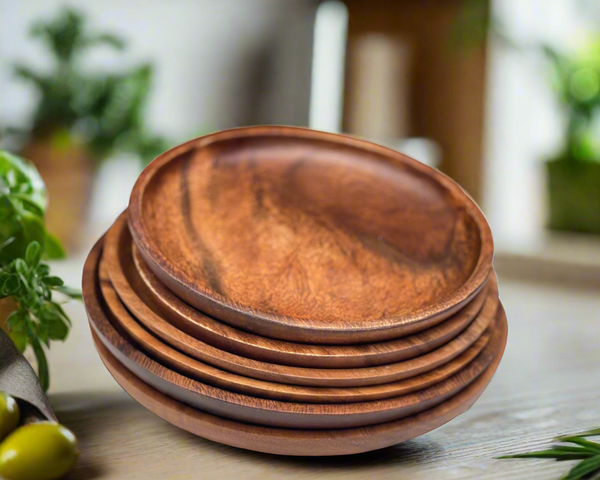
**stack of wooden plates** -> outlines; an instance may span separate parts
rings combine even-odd
[[[332,455],[358,453],[391,445],[433,430],[468,409],[486,387],[501,360],[508,329],[492,266],[493,244],[490,228],[476,204],[450,178],[394,151],[354,138],[288,127],[257,127],[225,131],[192,140],[161,155],[142,173],[134,188],[129,207],[89,254],[84,273],[84,298],[98,352],[114,377],[134,399],[169,422],[204,437],[230,445],[270,453],[296,455]]]

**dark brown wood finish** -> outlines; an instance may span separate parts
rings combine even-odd
[[[159,309],[154,303],[152,296],[140,298],[122,268],[123,264],[120,260],[120,251],[117,228],[108,231],[104,258],[111,281],[121,300],[139,321],[157,337],[184,353],[212,366],[248,377],[279,383],[320,387],[352,387],[383,384],[398,381],[424,373],[447,363],[468,349],[483,333],[494,319],[499,301],[496,294],[488,295],[482,309],[475,319],[463,332],[443,346],[422,356],[388,365],[349,369],[325,369],[296,367],[258,361],[224,351],[203,342],[181,331],[163,319]],[[135,277],[136,269],[132,268],[130,272],[133,280],[139,284],[141,280]],[[491,279],[490,288],[496,289],[495,279]]]
[[[481,289],[492,269],[493,243],[489,226],[478,207],[457,184],[437,171],[394,151],[355,138],[289,127],[251,127],[220,132],[191,141],[162,154],[142,172],[131,195],[129,224],[136,244],[155,275],[182,299],[223,322],[264,336],[312,344],[369,343],[396,338],[429,328],[457,312]]]
[[[384,400],[346,404],[310,404],[281,402],[242,395],[213,387],[183,376],[157,363],[133,346],[111,323],[102,307],[99,274],[98,270],[102,245],[100,241],[93,249],[84,267],[83,286],[86,309],[91,326],[104,346],[127,368],[138,377],[163,393],[184,403],[220,416],[251,423],[288,428],[326,429],[331,428],[347,428],[370,425],[387,422],[420,412],[439,404],[455,395],[475,380],[487,367],[497,353],[502,340],[502,328],[494,329],[491,340],[481,354],[457,374],[437,384],[415,393]]]
[[[458,373],[479,355],[488,343],[492,333],[492,326],[464,353],[448,363],[426,373],[397,382],[368,387],[349,387],[341,388],[307,387],[267,382],[237,375],[212,367],[188,356],[170,347],[152,335],[134,319],[121,302],[110,281],[104,262],[100,263],[100,285],[103,298],[106,303],[107,316],[113,325],[123,330],[140,350],[159,363],[181,374],[219,388],[247,395],[290,402],[311,403],[354,403],[395,397],[418,391],[440,382]]]
[[[345,455],[371,451],[397,444],[422,435],[441,426],[468,410],[483,392],[492,378],[500,362],[505,348],[507,331],[506,318],[501,307],[499,322],[503,333],[497,353],[489,367],[467,387],[456,395],[437,406],[418,414],[397,421],[361,428],[328,430],[310,430],[273,428],[243,423],[213,415],[189,406],[161,393],[136,377],[114,358],[94,334],[94,339],[99,355],[112,376],[131,397],[146,408],[173,425],[210,440],[239,448],[279,455],[314,456]]]
[[[127,226],[127,215],[125,211],[116,221],[106,239],[105,250],[110,250],[115,242],[121,270],[140,298],[158,308],[159,312],[164,319],[182,331],[217,348],[242,356],[271,363],[314,368],[357,368],[393,363],[422,355],[444,345],[463,331],[480,311],[485,300],[488,290],[484,288],[471,302],[450,318],[431,328],[409,336],[387,342],[349,346],[333,346],[311,345],[287,342],[258,336],[229,326],[206,315],[185,303],[164,286],[146,265],[137,248],[133,247],[133,259],[135,263],[135,271],[132,261],[132,247],[131,236]]]

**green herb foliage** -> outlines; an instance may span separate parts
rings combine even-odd
[[[57,239],[47,232],[44,223],[44,216],[46,208],[46,188],[38,172],[32,164],[21,158],[4,151],[0,151],[0,266],[7,264],[13,259],[19,257],[23,258],[27,247],[33,240],[40,244],[44,258],[51,259],[64,258],[64,252]]]
[[[585,437],[600,436],[600,427],[574,436],[562,436],[557,439],[561,444],[553,445],[550,449],[500,457],[501,459],[520,458],[530,458],[553,459],[560,461],[570,461],[575,460],[580,461],[560,480],[600,479],[600,443],[587,440]],[[565,442],[573,445],[563,445]]]
[[[82,68],[81,61],[85,54],[93,48],[104,46],[117,50],[123,50],[126,44],[121,38],[108,33],[88,31],[84,15],[75,10],[66,7],[54,20],[37,22],[31,29],[32,37],[41,41],[47,46],[54,65],[49,73],[41,72],[22,64],[15,64],[15,72],[18,77],[31,84],[38,90],[40,100],[35,110],[29,134],[38,137],[49,137],[64,132],[83,140],[97,159],[102,159],[116,151],[134,152],[144,160],[149,161],[170,147],[163,137],[150,133],[145,123],[144,111],[147,103],[153,76],[153,70],[150,64],[141,64],[127,71],[115,73],[88,72]]]
[[[51,275],[49,266],[42,262],[43,258],[52,259],[64,257],[64,253],[58,241],[46,231],[44,220],[46,205],[46,190],[43,182],[33,165],[19,157],[0,151],[0,300],[11,296],[18,306],[6,319],[6,325],[15,344],[22,352],[30,344],[38,361],[38,376],[45,391],[49,385],[49,373],[44,348],[49,348],[51,340],[65,340],[71,324],[60,303],[54,300],[53,294],[57,292],[71,298],[80,299],[82,294],[65,286],[60,278]]]
[[[599,147],[594,140],[593,124],[595,117],[600,112],[600,38],[593,38],[582,48],[572,54],[560,52],[549,46],[543,46],[542,51],[552,64],[553,80],[554,86],[564,107],[567,118],[565,147],[559,158],[578,161],[600,161]]]

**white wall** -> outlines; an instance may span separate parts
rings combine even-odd
[[[106,48],[99,49],[86,60],[85,68],[113,69],[130,68],[133,62],[152,61],[156,69],[155,83],[148,110],[148,122],[157,131],[177,143],[210,131],[253,123],[268,123],[306,125],[308,121],[312,35],[316,2],[309,0],[84,0],[0,0],[0,125],[24,125],[36,101],[34,90],[13,78],[11,64],[16,61],[46,69],[51,64],[42,44],[28,37],[29,25],[39,18],[53,18],[63,5],[72,5],[86,14],[91,28],[116,33],[129,41],[125,54],[116,54]],[[133,160],[125,163],[118,157],[105,163],[98,175],[93,195],[88,227],[90,242],[103,232],[127,205],[130,191],[139,172],[139,165]]]
[[[78,1],[48,0],[0,0],[0,123],[22,121],[35,101],[31,90],[15,81],[11,76],[10,63],[16,60],[43,67],[49,64],[43,46],[27,37],[28,27],[34,19],[53,16],[66,3],[87,13],[91,28],[117,32],[128,40],[129,46],[126,54],[118,57],[107,49],[98,50],[89,60],[88,67],[116,68],[130,66],[132,61],[152,60],[156,67],[155,89],[149,110],[149,122],[159,130],[181,141],[202,132],[243,124],[249,121],[248,109],[261,121],[284,123],[306,123],[308,118],[309,69],[312,24],[311,1],[289,0],[83,0]],[[304,92],[306,107],[296,106],[297,91]],[[261,91],[257,92],[257,75],[270,77],[262,80]],[[268,104],[255,105],[265,98]],[[254,98],[260,93],[261,99]]]
[[[490,63],[488,73],[488,101],[486,117],[485,188],[484,209],[493,229],[498,250],[521,250],[537,249],[544,236],[544,225],[546,220],[544,163],[561,145],[564,119],[561,113],[561,108],[550,85],[550,71],[542,56],[524,51],[515,51],[492,40],[490,47]],[[493,0],[493,10],[507,30],[509,36],[524,46],[542,41],[561,49],[573,49],[591,27],[600,20],[596,7],[600,6],[597,1],[587,3],[582,0]]]

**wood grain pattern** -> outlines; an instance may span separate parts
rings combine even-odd
[[[140,298],[126,276],[119,258],[120,251],[118,239],[118,229],[111,229],[107,235],[106,247],[104,258],[111,281],[121,300],[139,321],[156,336],[173,347],[207,364],[247,377],[278,383],[322,387],[353,387],[383,384],[398,381],[424,373],[447,363],[465,351],[483,334],[495,317],[499,301],[495,289],[494,279],[490,284],[493,294],[487,296],[484,306],[473,322],[460,334],[442,347],[419,357],[387,365],[349,369],[315,368],[295,367],[263,362],[227,352],[207,344],[181,331],[162,318],[160,311],[151,296]],[[134,275],[133,280],[140,284],[141,280],[135,276],[136,269],[132,268],[130,273]]]
[[[543,269],[536,281],[530,271],[526,279],[505,274],[497,264],[501,298],[510,322],[507,347],[499,367],[487,389],[469,411],[447,424],[418,438],[382,450],[356,455],[320,458],[270,455],[234,448],[199,437],[168,423],[131,399],[112,378],[96,353],[82,303],[73,302],[64,306],[74,323],[68,342],[55,344],[48,355],[52,377],[50,399],[59,419],[77,435],[80,443],[80,460],[68,480],[162,480],[167,479],[238,480],[242,472],[244,480],[366,480],[486,480],[557,480],[572,467],[572,463],[537,460],[496,460],[502,455],[547,448],[557,435],[581,432],[598,424],[600,414],[599,337],[600,290],[593,286],[555,284],[545,278]],[[56,263],[57,273],[73,286],[80,279],[82,262],[72,256],[66,261]]]
[[[327,346],[292,343],[259,336],[231,327],[208,316],[185,303],[164,286],[146,265],[137,248],[132,247],[131,235],[127,227],[127,214],[125,211],[115,222],[106,238],[105,249],[117,254],[121,271],[140,298],[157,308],[163,318],[182,331],[217,348],[242,356],[271,363],[316,368],[350,368],[372,366],[394,363],[425,354],[447,343],[465,329],[482,308],[487,292],[496,289],[493,284],[488,291],[485,287],[477,296],[456,314],[437,325],[421,332],[402,338],[380,343],[348,346],[334,345]],[[111,250],[114,243],[116,250]]]
[[[83,287],[86,308],[90,324],[99,339],[115,358],[139,378],[161,392],[186,404],[223,417],[263,425],[288,428],[326,429],[331,428],[347,428],[384,423],[417,413],[437,405],[460,392],[482,374],[492,361],[504,336],[501,328],[494,329],[489,343],[479,355],[461,371],[449,378],[423,390],[391,399],[347,404],[312,404],[281,402],[242,395],[213,387],[183,376],[157,363],[137,349],[108,319],[102,305],[99,274],[99,263],[102,246],[101,240],[91,252],[84,268]]]
[[[375,450],[400,443],[424,434],[444,424],[468,410],[479,397],[490,381],[498,366],[503,354],[506,342],[506,319],[503,312],[499,320],[502,332],[501,340],[491,364],[480,376],[461,392],[435,407],[415,415],[400,420],[362,428],[332,430],[328,431],[272,428],[238,422],[212,415],[178,402],[174,399],[159,392],[143,382],[119,363],[96,337],[94,339],[97,350],[106,367],[123,389],[142,405],[160,417],[178,427],[211,440],[240,448],[279,455],[316,456],[347,455]]]
[[[491,327],[464,353],[446,364],[423,374],[397,382],[368,387],[355,387],[335,388],[295,386],[263,381],[245,377],[217,369],[185,355],[163,343],[140,325],[130,314],[120,300],[110,281],[105,264],[101,260],[100,267],[100,287],[107,309],[107,315],[113,325],[122,329],[137,348],[159,363],[179,373],[216,387],[246,395],[290,402],[311,403],[354,403],[395,397],[418,391],[440,382],[458,373],[477,357],[487,344],[492,333]]]
[[[476,205],[451,179],[397,152],[364,141],[343,136],[287,127],[253,127],[220,132],[190,141],[158,157],[140,176],[131,195],[129,224],[136,244],[151,269],[173,292],[198,309],[233,326],[265,336],[313,344],[367,343],[395,338],[428,328],[457,312],[480,290],[492,268],[493,243],[488,224]]]

